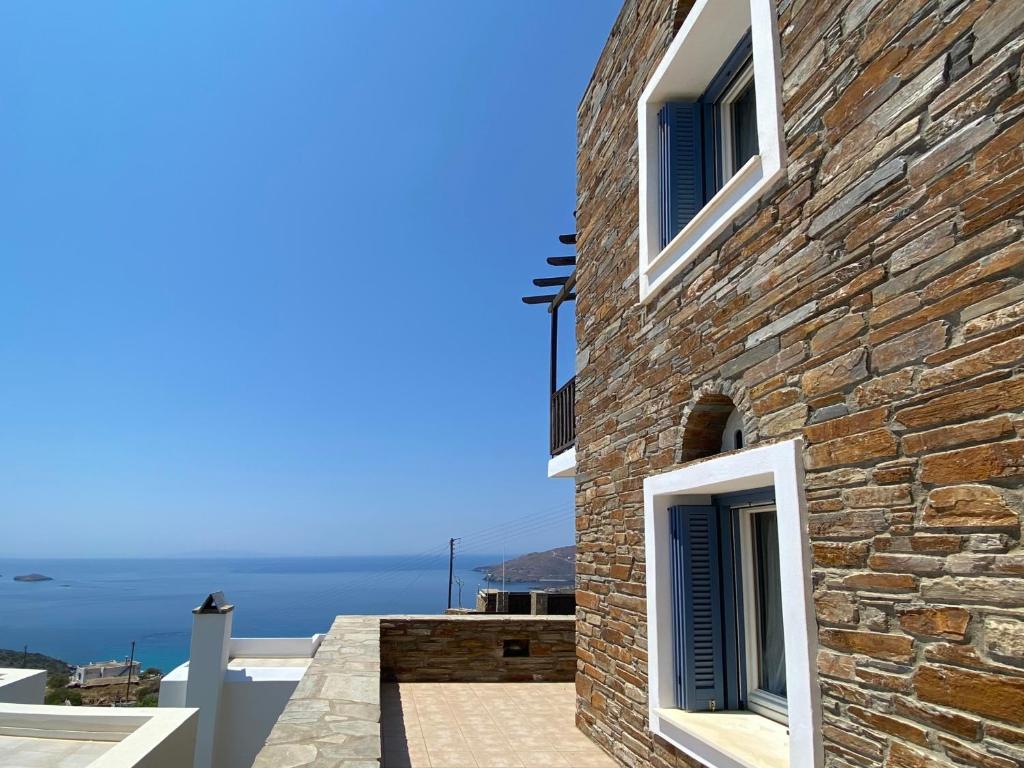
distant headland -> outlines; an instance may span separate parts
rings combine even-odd
[[[485,574],[485,580],[492,582],[502,581],[503,575],[505,583],[551,581],[572,582],[575,577],[575,546],[568,546],[524,555],[506,561],[503,569],[501,563],[476,567],[474,570]]]
[[[53,580],[52,577],[37,573],[30,573],[32,574],[18,575],[14,577],[14,581],[25,582],[36,582],[49,581]]]

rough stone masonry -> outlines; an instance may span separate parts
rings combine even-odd
[[[687,436],[702,432],[685,421],[708,399],[728,397],[742,413],[748,444],[801,436],[804,440],[823,717],[827,766],[902,766],[962,765],[1007,768],[1024,765],[1024,551],[1020,547],[1024,461],[1024,222],[1024,3],[1019,0],[778,0],[787,177],[647,305],[638,304],[638,175],[636,103],[689,7],[685,0],[627,0],[603,50],[578,112],[577,456],[578,608],[578,724],[626,766],[677,766],[688,761],[647,732],[647,678],[642,481],[695,455]]]

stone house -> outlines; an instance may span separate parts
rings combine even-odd
[[[1024,766],[1024,552],[1020,548],[1024,446],[1024,161],[1024,2],[1013,0],[626,0],[579,105],[576,271],[575,447],[558,451],[551,474],[575,476],[577,508],[577,723],[624,766]]]

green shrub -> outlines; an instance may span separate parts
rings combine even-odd
[[[80,691],[62,687],[60,688],[52,688],[46,692],[44,699],[44,704],[52,704],[61,705],[68,701],[74,706],[78,706],[82,705],[82,696]]]
[[[47,678],[47,687],[53,689],[66,688],[70,681],[70,676],[66,674],[54,672],[49,674]]]

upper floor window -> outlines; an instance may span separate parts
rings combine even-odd
[[[678,100],[665,103],[659,111],[659,228],[660,246],[663,250],[679,232],[750,159],[758,154],[756,114],[756,88],[753,77],[750,37],[747,33],[700,97],[694,100]]]
[[[758,153],[758,145],[756,115],[756,88],[753,78],[750,37],[748,33],[718,75],[705,97],[710,104],[709,117],[712,121],[711,134],[716,143],[715,154],[720,159],[715,187],[716,191],[743,166]]]
[[[774,5],[770,0],[698,0],[645,90],[639,105],[640,155],[640,297],[643,302],[669,280],[685,263],[729,226],[739,211],[761,194],[783,173],[784,153],[781,136],[777,38]]]

